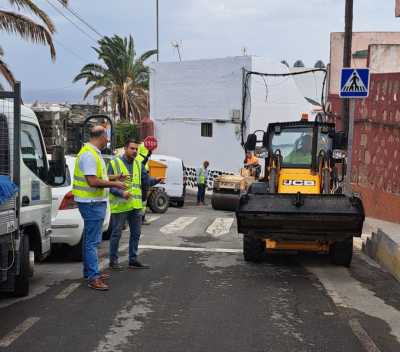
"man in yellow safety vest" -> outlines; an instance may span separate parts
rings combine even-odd
[[[123,190],[127,187],[123,184],[124,176],[120,175],[115,175],[107,177],[106,167],[101,152],[107,145],[108,141],[106,128],[100,126],[96,126],[90,130],[90,141],[84,145],[78,154],[76,159],[74,173],[72,192],[77,203],[81,215],[84,221],[83,246],[83,272],[84,276],[88,281],[88,286],[93,289],[100,290],[108,290],[108,286],[104,281],[109,275],[99,273],[97,248],[102,239],[102,227],[106,212],[108,197],[106,189],[111,187]]]
[[[142,213],[143,208],[142,195],[142,190],[143,186],[152,186],[160,182],[161,180],[149,176],[144,166],[137,158],[138,147],[138,143],[131,139],[127,139],[124,148],[124,154],[113,159],[110,163],[108,169],[108,175],[123,174],[127,179],[126,184],[127,188],[124,192],[117,188],[111,188],[110,193],[111,221],[110,254],[110,269],[117,270],[122,270],[122,266],[118,262],[118,248],[123,226],[128,221],[130,231],[129,246],[129,268],[136,269],[149,268],[149,266],[141,263],[137,258],[139,241],[141,233]]]

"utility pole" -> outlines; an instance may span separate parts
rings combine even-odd
[[[352,45],[353,23],[353,0],[346,0],[345,7],[345,30],[344,37],[343,60],[343,68],[351,68],[352,50]],[[342,114],[343,128],[346,134],[347,140],[349,136],[349,122],[350,118],[349,114],[350,110],[350,104],[353,99],[342,99]]]
[[[346,135],[347,145],[347,170],[344,187],[345,194],[351,195],[352,191],[351,185],[352,171],[352,161],[354,125],[355,99],[342,99],[342,115],[343,127]],[[346,0],[345,7],[345,30],[344,37],[343,60],[343,68],[351,68],[352,50],[353,20],[353,0]]]
[[[157,62],[159,62],[159,0],[156,0],[156,37],[157,55]]]

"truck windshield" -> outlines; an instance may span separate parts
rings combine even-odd
[[[279,149],[283,158],[283,167],[310,167],[312,160],[312,150],[313,132],[312,128],[291,128],[282,130],[279,134],[274,134],[271,143],[271,148],[274,153]]]

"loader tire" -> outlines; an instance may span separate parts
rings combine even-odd
[[[332,264],[348,267],[350,266],[352,260],[353,250],[353,238],[351,238],[343,241],[337,242],[331,245],[330,250],[330,256]]]
[[[23,297],[28,296],[29,292],[29,288],[30,284],[29,279],[31,275],[30,274],[29,251],[30,253],[29,238],[27,235],[23,234],[23,236],[21,239],[20,246],[19,275],[15,276],[14,290],[13,295],[16,297]]]
[[[248,262],[252,262],[257,263],[262,261],[264,254],[264,246],[262,241],[247,235],[243,235],[243,250],[244,260]]]

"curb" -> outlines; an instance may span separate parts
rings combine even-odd
[[[373,232],[371,237],[367,239],[366,243],[363,243],[362,250],[368,256],[375,260],[393,275],[396,279],[400,281],[400,244],[393,241],[383,230],[379,229],[375,232]]]

